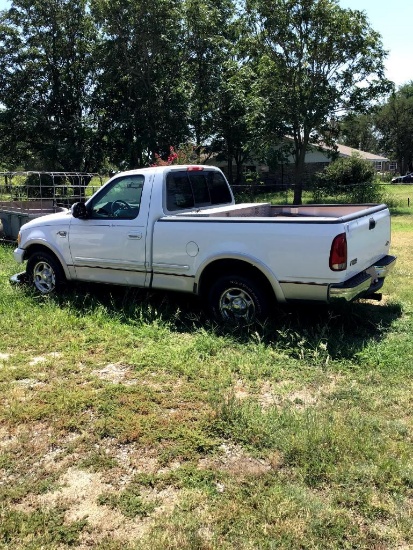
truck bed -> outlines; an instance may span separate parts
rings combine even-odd
[[[360,204],[352,205],[304,205],[296,206],[274,205],[267,203],[244,203],[242,204],[218,207],[176,214],[177,217],[213,218],[276,218],[280,219],[301,218],[319,218],[320,221],[332,221],[332,219],[342,220],[343,218],[350,219],[366,214],[368,209],[372,213],[387,207],[384,205]]]

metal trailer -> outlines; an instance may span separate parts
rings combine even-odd
[[[0,172],[0,238],[7,240],[15,240],[22,225],[32,219],[48,214],[61,211],[70,207],[73,203],[84,200],[95,192],[103,183],[101,175],[94,173],[66,172],[14,171],[16,172]]]

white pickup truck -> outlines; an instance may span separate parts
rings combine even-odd
[[[379,290],[396,259],[388,254],[390,243],[390,214],[386,205],[332,205],[278,206],[267,203],[235,204],[232,192],[222,172],[218,168],[197,165],[156,167],[135,170],[116,174],[85,203],[76,203],[69,211],[43,216],[22,226],[14,256],[17,262],[22,263],[27,260],[26,277],[40,293],[47,294],[56,290],[66,281],[77,280],[187,292],[202,296],[214,318],[246,323],[269,315],[275,302],[307,301],[328,303],[340,300],[351,301],[361,297],[380,298]]]

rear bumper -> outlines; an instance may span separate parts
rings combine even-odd
[[[387,255],[379,260],[378,262],[365,271],[340,284],[333,284],[329,286],[328,297],[328,302],[345,301],[349,302],[359,298],[366,297],[378,291],[383,285],[385,278],[394,266],[396,262],[396,257]]]
[[[396,258],[397,257],[388,255],[384,257],[372,267],[376,268],[375,269],[377,273],[377,278],[381,279],[386,277],[388,273],[392,270],[396,263]]]
[[[333,284],[329,286],[328,300],[329,302],[344,301],[350,302],[363,295],[367,292],[371,285],[372,281],[372,275],[365,273],[361,273],[340,284]]]

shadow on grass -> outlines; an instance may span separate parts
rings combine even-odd
[[[402,207],[398,206],[394,207],[395,208],[390,207],[391,213],[391,218],[395,217],[396,218],[400,217],[402,218],[413,213],[413,211],[412,207],[406,206]]]
[[[327,349],[330,359],[350,359],[370,341],[378,341],[389,331],[393,324],[402,314],[402,306],[398,303],[385,304],[365,301],[349,304],[331,306],[316,304],[305,304],[290,306],[277,307],[272,316],[265,323],[242,327],[219,325],[211,320],[204,311],[201,302],[197,297],[185,294],[110,286],[97,284],[76,283],[71,285],[61,294],[52,298],[61,307],[70,307],[78,311],[80,315],[90,314],[104,307],[106,313],[122,323],[131,324],[142,323],[146,324],[163,323],[172,331],[181,332],[192,332],[203,329],[216,335],[226,337],[239,344],[259,341],[265,345],[275,346],[280,349],[288,350],[290,354],[299,358],[316,354],[318,350]]]

